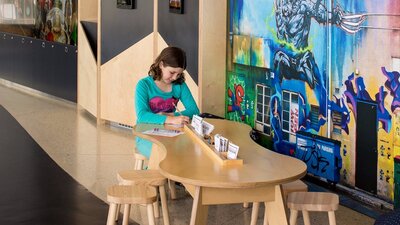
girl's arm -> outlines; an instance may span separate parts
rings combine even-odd
[[[184,84],[181,84],[181,94],[180,99],[185,108],[185,110],[181,112],[182,114],[183,115],[192,118],[193,115],[198,115],[200,112],[192,95],[186,83],[182,83]],[[174,114],[175,116],[180,115],[179,112],[175,112]]]

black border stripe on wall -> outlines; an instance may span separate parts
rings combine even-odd
[[[38,39],[0,32],[0,78],[58,97],[74,102],[78,101],[77,100],[77,47],[75,46],[52,42],[45,41]]]
[[[198,64],[199,26],[199,0],[186,0],[184,4],[184,14],[178,14],[169,12],[169,1],[163,0],[159,1],[158,12],[158,28],[159,32],[163,39],[167,42],[168,46],[174,46],[179,47],[185,50],[187,57],[188,62],[187,69],[195,83],[198,84]]]
[[[101,64],[105,63],[153,32],[153,17],[154,5],[153,1],[147,0],[136,0],[136,9],[123,9],[117,8],[117,0],[108,1],[102,1],[101,12]]]

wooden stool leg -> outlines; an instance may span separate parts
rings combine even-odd
[[[119,204],[115,204],[117,205],[116,209],[115,218],[116,223],[118,220],[119,213],[120,211],[120,206],[122,205]]]
[[[308,211],[304,210],[302,210],[303,217],[304,223],[304,225],[310,225],[310,220]]]
[[[243,205],[244,208],[248,208],[249,207],[249,203],[248,202],[244,202]]]
[[[336,225],[335,212],[333,211],[328,211],[329,223],[331,225]]]
[[[142,170],[143,168],[143,161],[141,160],[136,160],[135,163],[135,170]]]
[[[124,211],[122,225],[128,225],[129,221],[130,213],[131,205],[129,204],[125,204],[124,207]]]
[[[153,204],[147,204],[147,210],[149,225],[155,225],[154,213],[153,208]]]
[[[258,202],[253,202],[252,210],[251,219],[250,225],[256,225],[256,224],[258,217],[259,207],[260,203]]]
[[[159,208],[159,203],[158,196],[156,202],[153,203],[154,212],[154,216],[155,218],[159,218],[160,217]]]
[[[296,225],[297,221],[298,211],[296,210],[290,209],[290,225]]]
[[[170,197],[172,200],[176,199],[176,191],[175,182],[171,180],[168,180],[169,187],[170,191]]]
[[[267,212],[268,214],[267,209],[265,206],[264,214],[264,218],[263,225],[268,225],[268,217]]]
[[[263,225],[268,225],[268,217],[264,216],[264,221]]]
[[[107,225],[114,225],[115,223],[115,217],[117,216],[115,216],[117,205],[113,203],[110,203],[108,215],[107,220]]]
[[[137,152],[134,154],[135,158],[135,164],[134,166],[135,170],[143,170],[143,165],[146,158],[145,156]]]
[[[159,187],[159,189],[161,201],[162,210],[163,218],[164,225],[169,225],[169,215],[167,203],[167,199],[166,195],[165,186],[163,185]]]

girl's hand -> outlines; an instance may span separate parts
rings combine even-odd
[[[160,113],[158,113],[156,114],[169,116],[174,116],[174,113],[158,112]]]
[[[165,123],[170,124],[188,124],[189,122],[189,117],[181,115],[179,116],[168,116],[165,122]]]

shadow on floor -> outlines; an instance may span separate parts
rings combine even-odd
[[[0,224],[5,224],[12,225],[17,224],[64,225],[92,225],[105,224],[108,210],[108,205],[96,197],[78,183],[52,160],[9,113],[0,104],[0,176],[2,180],[0,187],[1,198],[0,203]]]

